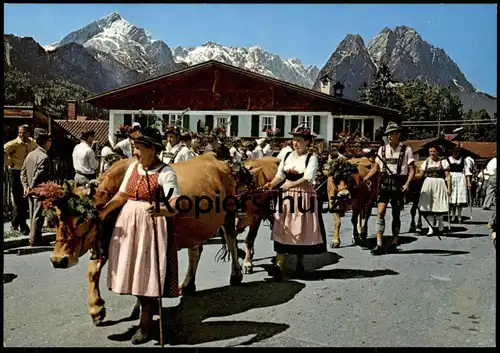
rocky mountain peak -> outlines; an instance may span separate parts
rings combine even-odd
[[[344,94],[347,97],[356,95],[358,88],[362,86],[364,82],[370,82],[376,71],[376,68],[364,43],[363,38],[359,35],[347,34],[330,57],[326,64],[320,71],[312,89],[318,89],[320,86],[319,78],[328,75],[334,82],[339,81],[345,85]]]
[[[435,47],[424,41],[415,29],[405,26],[398,26],[393,30],[385,28],[377,35],[368,42],[368,50],[374,62],[378,66],[384,64],[388,65],[394,77],[398,80],[404,82],[415,78],[419,78],[445,86],[452,87],[457,90],[474,91],[473,87],[467,80],[456,64],[452,60],[442,49]]]

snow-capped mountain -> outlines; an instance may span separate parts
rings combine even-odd
[[[80,44],[93,53],[97,60],[108,66],[111,60],[115,61],[129,69],[137,72],[139,77],[146,78],[163,74],[171,71],[180,68],[173,60],[171,51],[167,44],[162,41],[154,40],[151,34],[144,29],[134,26],[121,17],[117,12],[113,13],[69,34],[58,42],[44,47],[47,51],[51,51],[64,45],[70,43],[75,43]]]
[[[197,47],[187,48],[177,47],[173,49],[173,55],[176,62],[185,62],[189,65],[193,65],[210,60],[215,60],[265,75],[309,88],[312,86],[319,72],[318,66],[305,66],[298,58],[286,59],[281,59],[278,55],[272,54],[257,46],[253,46],[249,48],[225,46],[212,42],[208,42],[201,46]]]

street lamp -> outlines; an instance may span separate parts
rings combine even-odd
[[[339,80],[338,83],[337,81],[333,87],[334,89],[334,96],[339,98],[343,97],[343,91],[345,87]]]

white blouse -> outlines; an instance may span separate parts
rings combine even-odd
[[[174,189],[171,198],[182,196],[180,195],[177,179],[177,176],[175,172],[171,167],[167,165],[163,169],[160,173],[158,178],[158,182],[163,188],[165,196],[169,195],[170,189]],[[139,175],[146,175],[142,165],[138,161],[134,161],[128,168],[126,172],[123,180],[120,187],[119,191],[125,193],[126,193],[126,187],[129,180],[136,165],[139,163],[138,167],[138,171]],[[163,165],[159,165],[159,166],[155,168],[148,171],[148,175],[156,174]]]
[[[409,165],[415,161],[411,147],[407,146],[405,150],[405,154],[402,161],[401,170],[401,175],[409,175]],[[400,143],[395,150],[388,144],[386,145],[385,152],[385,156],[386,160],[389,159],[398,159],[403,145],[404,144]],[[397,164],[390,164],[386,161],[388,170],[394,174],[396,174],[397,170]],[[379,159],[381,158],[376,158],[376,161],[380,168],[380,170],[383,170],[385,164]],[[380,147],[378,151],[378,156],[382,157],[382,147]]]
[[[449,170],[450,168],[450,166],[447,160],[445,159],[443,159],[439,161],[434,161],[433,159],[429,158],[423,162],[421,166],[421,170],[424,171],[428,169],[426,168],[439,168],[440,162],[442,167],[445,170]]]
[[[280,178],[280,182],[285,179],[285,171],[288,171],[289,169],[293,169],[299,174],[303,173],[305,178],[308,182],[313,183],[316,177],[318,166],[318,160],[316,156],[311,154],[307,168],[305,165],[308,153],[305,153],[299,156],[296,151],[293,151],[284,162],[284,157],[280,162],[277,173],[276,175]]]

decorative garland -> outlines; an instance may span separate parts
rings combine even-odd
[[[85,220],[94,220],[98,218],[98,212],[94,205],[93,200],[87,196],[79,196],[73,193],[71,184],[67,181],[65,181],[62,187],[54,182],[43,183],[31,191],[31,193],[35,194],[42,199],[43,215],[50,219],[56,217],[56,208],[59,208],[63,212],[65,217],[70,216],[81,217]]]
[[[331,160],[324,164],[322,170],[323,168],[323,174],[327,177],[331,176],[336,180],[343,175],[345,177],[349,175],[358,173],[358,163],[354,165],[347,160],[347,158],[337,158],[332,160]]]
[[[246,185],[246,190],[251,191],[255,189],[255,180],[253,174],[246,168],[242,162],[229,160],[225,162],[229,167],[231,173],[237,185]]]

